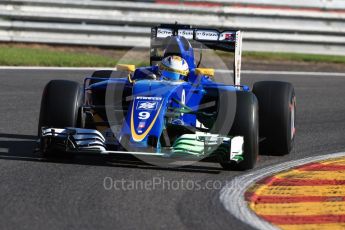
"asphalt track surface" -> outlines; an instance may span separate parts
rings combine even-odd
[[[219,189],[181,189],[169,189],[158,186],[154,189],[117,190],[104,188],[104,178],[109,177],[114,180],[139,181],[151,181],[155,178],[171,183],[182,180],[194,182],[202,187],[209,181],[216,181],[223,184],[244,172],[224,171],[216,164],[203,163],[178,169],[167,169],[141,164],[134,164],[126,162],[107,162],[101,158],[87,157],[79,157],[72,159],[46,161],[39,158],[39,155],[32,152],[35,144],[40,101],[43,87],[50,79],[70,79],[80,81],[91,72],[89,71],[19,70],[0,70],[0,183],[0,229],[163,229],[252,229],[230,215],[223,207],[219,200]],[[256,169],[291,160],[345,150],[345,77],[337,76],[321,76],[244,74],[242,82],[251,86],[256,81],[270,79],[288,81],[294,83],[297,99],[297,136],[294,150],[291,154],[283,157],[261,156]]]

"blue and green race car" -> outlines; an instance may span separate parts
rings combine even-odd
[[[204,161],[219,162],[224,169],[235,170],[245,170],[253,168],[259,154],[284,155],[291,151],[295,136],[295,114],[296,100],[293,86],[289,83],[274,81],[255,82],[252,89],[240,83],[242,33],[238,30],[229,30],[221,31],[214,29],[194,28],[188,25],[167,24],[151,28],[150,66],[137,68],[129,64],[118,64],[115,70],[98,70],[90,77],[85,78],[83,86],[76,82],[61,80],[50,81],[45,87],[42,98],[38,129],[39,137],[39,150],[46,157],[60,154],[96,154],[120,156],[131,155],[152,163],[151,159],[158,159],[171,164],[181,161],[186,162]],[[224,51],[233,55],[233,73],[227,72],[233,84],[227,84],[215,81],[218,70],[211,68],[200,68],[202,54],[197,64],[194,52],[208,49]]]

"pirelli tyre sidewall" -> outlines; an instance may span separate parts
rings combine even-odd
[[[275,81],[262,81],[254,84],[253,88],[253,92],[259,100],[259,118],[260,128],[259,132],[260,136],[263,140],[260,144],[260,154],[277,155],[284,155],[289,153],[293,147],[295,136],[296,103],[296,99],[294,89],[291,83]]]
[[[259,135],[258,130],[259,126],[258,121],[258,104],[257,100],[255,96],[252,92],[238,91],[236,93],[237,102],[236,105],[236,111],[235,118],[230,131],[230,136],[244,136],[243,157],[244,159],[238,163],[234,162],[222,162],[221,164],[224,169],[231,170],[244,170],[251,169],[254,167],[257,160],[259,143]]]
[[[80,116],[81,112],[80,109],[82,101],[82,92],[78,83],[76,82],[64,80],[52,80],[47,84],[45,88],[42,96],[40,114],[38,128],[38,135],[40,136],[41,131],[41,127],[52,127],[56,128],[75,127],[80,127]]]

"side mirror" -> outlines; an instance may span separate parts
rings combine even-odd
[[[196,68],[195,70],[195,74],[198,75],[202,75],[212,77],[214,77],[215,73],[214,69],[212,68]]]
[[[129,76],[127,76],[128,80],[130,83],[134,83],[134,81],[132,79],[132,75],[134,72],[136,68],[135,69],[135,65],[121,64],[117,64],[116,66],[116,70],[119,71],[121,72],[119,73],[125,73]]]
[[[117,70],[121,71],[134,72],[136,68],[135,65],[121,64],[117,64],[116,67]]]

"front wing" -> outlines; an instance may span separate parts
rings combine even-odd
[[[205,160],[210,159],[210,161],[225,162],[233,161],[238,162],[243,161],[243,149],[244,141],[242,136],[228,137],[221,137],[220,135],[198,132],[195,134],[187,134],[180,136],[170,148],[166,149],[157,149],[153,152],[147,149],[136,149],[139,151],[117,151],[109,150],[104,137],[99,131],[91,129],[75,128],[42,128],[39,143],[39,151],[43,153],[61,152],[75,154],[90,154],[113,155],[123,155],[148,156],[170,158],[177,158],[181,160]]]

